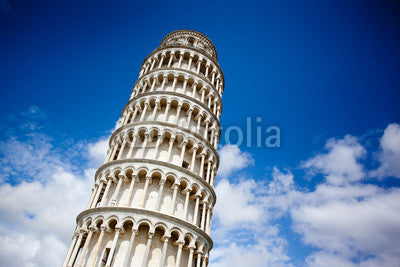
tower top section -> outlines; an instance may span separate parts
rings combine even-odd
[[[190,46],[200,50],[202,50],[216,60],[218,60],[217,52],[212,42],[203,34],[199,32],[192,30],[178,30],[168,34],[162,41],[160,44],[160,47],[174,45],[181,45]]]

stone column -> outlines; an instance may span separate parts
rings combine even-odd
[[[118,182],[115,190],[112,196],[110,203],[111,206],[116,206],[117,202],[118,195],[124,178],[126,176],[119,174],[118,177]]]
[[[116,227],[115,229],[115,233],[112,245],[110,249],[110,252],[106,263],[106,267],[110,267],[113,259],[116,247],[120,233],[121,229]]]
[[[151,120],[155,120],[156,114],[158,110],[159,106],[159,102],[157,100],[155,103],[155,108],[154,106],[153,113],[151,119]]]
[[[203,260],[202,267],[206,267],[207,265],[208,257],[206,252],[205,254],[202,258]]]
[[[176,198],[177,194],[177,189],[178,191],[179,184],[175,183],[174,182],[173,189],[173,194],[172,199],[171,203],[172,202],[170,214],[173,215],[174,215]]]
[[[165,182],[166,182],[166,179],[165,178],[161,178],[160,183],[158,194],[155,207],[155,210],[158,211],[160,210],[160,205],[163,191]]]
[[[190,170],[191,171],[193,172],[194,170],[196,155],[197,149],[198,149],[195,145],[192,149],[193,153],[192,152],[192,157],[191,161]]]
[[[199,74],[200,72],[201,64],[203,59],[201,58],[199,58],[197,66],[196,73]]]
[[[165,265],[167,251],[169,238],[168,236],[163,236],[163,245],[161,258],[160,263],[160,267],[164,267]]]
[[[146,101],[144,104],[144,108],[140,118],[140,121],[143,121],[149,105]]]
[[[167,68],[168,66],[168,68],[171,67],[171,66],[174,56],[173,52],[171,52],[170,57],[168,64]]]
[[[110,177],[109,176],[106,188],[103,194],[102,200],[100,204],[100,206],[105,206],[106,204],[106,198],[109,190],[112,183],[112,178]]]
[[[205,95],[205,91],[206,87],[204,85],[203,88],[201,90],[201,100],[199,101],[204,102]]]
[[[168,150],[167,161],[170,162],[171,160],[172,150],[175,139],[175,136],[171,136],[170,140],[169,141],[169,146]]]
[[[208,77],[208,74],[210,65],[207,61],[205,73],[205,77]]]
[[[201,261],[202,253],[204,252],[200,251],[197,251],[197,260],[196,267],[201,267]]]
[[[183,141],[182,142],[182,146],[180,158],[180,162],[179,166],[182,166],[184,160],[186,145],[187,145],[187,141],[185,140]]]
[[[200,128],[203,116],[203,114],[201,113],[197,115],[197,119],[198,119],[197,123],[196,132],[198,133],[200,132]]]
[[[136,234],[137,236],[138,231],[136,229],[132,229],[132,233],[130,239],[127,251],[125,257],[123,266],[125,267],[129,267],[130,265],[129,261],[130,259],[133,248],[134,243],[135,239]]]
[[[166,55],[163,53],[161,56],[161,58],[158,68],[161,68],[163,63],[163,61]]]
[[[210,121],[208,119],[205,121],[205,125],[204,138],[207,139],[208,139],[208,129]]]
[[[105,226],[101,226],[101,228],[99,238],[96,244],[94,249],[93,250],[93,258],[90,266],[93,267],[95,266],[97,258],[101,244],[102,243],[105,231]]]
[[[78,233],[74,233],[72,241],[62,265],[64,267],[66,267],[71,256],[73,250],[75,246],[79,235]]]
[[[188,111],[187,117],[188,115],[187,122],[187,126],[190,131],[191,129],[191,127],[190,127],[192,115],[193,110],[191,107]]]
[[[157,82],[157,78],[155,75],[153,78],[153,82],[150,89],[150,92],[153,92],[154,90],[155,85]]]
[[[110,161],[114,160],[116,152],[118,151],[119,143],[118,142],[114,145],[114,149],[112,154],[110,158]]]
[[[130,121],[130,122],[134,122],[134,121],[136,118],[139,108],[135,106],[135,110]]]
[[[185,195],[186,193],[185,200],[183,214],[183,220],[186,220],[187,222],[187,213],[189,201],[190,194],[192,189],[190,188],[186,188],[184,191]]]
[[[182,248],[184,244],[184,242],[182,241],[177,241],[178,249],[176,258],[176,262],[175,267],[180,267],[181,258]]]
[[[134,147],[135,147],[136,142],[137,138],[136,137],[136,133],[133,133],[132,139],[129,150],[127,156],[128,159],[132,157]]]
[[[83,233],[84,232],[80,231],[79,236],[72,253],[71,256],[69,260],[68,267],[72,267],[77,256],[78,251],[80,247],[83,237]]]
[[[179,120],[180,113],[182,106],[181,104],[178,104],[177,109],[175,121],[175,124],[178,124]]]
[[[146,150],[148,140],[149,134],[147,133],[144,134],[144,139],[143,141],[141,155],[141,156],[139,157],[144,158]]]
[[[188,263],[188,267],[192,267],[193,265],[193,258],[194,248],[195,247],[191,246],[189,248],[189,254]]]
[[[195,204],[195,208],[193,218],[193,222],[191,223],[197,226],[197,222],[198,214],[200,199],[201,195],[199,195],[198,192],[195,196],[196,200]]]
[[[183,92],[185,93],[188,80],[188,78],[186,77],[184,77],[184,80],[182,88],[183,88]]]
[[[190,70],[191,70],[191,66],[193,58],[194,55],[192,54],[190,54],[188,65],[187,69]]]
[[[171,87],[171,91],[173,91],[174,93],[176,85],[178,78],[179,77],[174,77],[174,79]]]
[[[119,152],[117,158],[117,160],[121,159],[122,155],[123,155],[124,149],[126,145],[126,137],[124,136],[122,136],[122,140],[123,140],[120,151]]]
[[[213,68],[212,75],[211,83],[214,85],[215,80],[215,76],[216,72]]]
[[[192,97],[195,98],[196,94],[197,85],[197,81],[196,80],[193,84],[192,89]]]
[[[142,267],[147,267],[148,263],[150,250],[151,248],[152,238],[154,233],[149,232],[148,234],[148,238],[147,242],[144,256],[142,264]]]
[[[215,171],[215,167],[214,165],[211,171],[210,184],[212,187],[214,186],[215,176],[214,177]]]
[[[206,211],[207,216],[205,230],[208,234],[209,232],[210,225],[211,215],[211,207],[209,206],[207,206],[207,213]]]
[[[202,205],[203,205],[202,209],[201,220],[200,228],[203,230],[205,230],[204,226],[205,226],[206,210],[206,202],[204,201],[202,201]]]
[[[205,161],[206,152],[202,151],[201,154],[201,161],[200,168],[200,172],[199,176],[202,178],[204,178],[203,175],[204,171],[204,167]]]
[[[136,179],[137,179],[137,175],[132,174],[132,177],[130,185],[128,191],[128,195],[126,201],[125,206],[131,206],[132,200],[132,195]]]
[[[164,119],[167,123],[168,119],[168,113],[171,106],[171,101],[167,101],[167,107],[166,105],[165,109]]]
[[[80,258],[76,266],[79,267],[81,267],[84,260],[86,256],[87,250],[91,240],[93,233],[94,229],[90,227],[89,232],[84,244]]]
[[[207,162],[208,164],[207,169],[206,180],[209,184],[210,180],[210,174],[211,166],[211,162],[210,158]]]
[[[146,179],[144,187],[141,201],[140,206],[142,209],[145,206],[145,202],[146,198],[149,185],[151,181],[151,176],[146,176]]]
[[[183,54],[181,51],[179,60],[178,64],[178,68],[182,67],[181,66],[181,64],[183,60]]]
[[[157,138],[156,147],[155,146],[154,157],[152,158],[157,159],[159,158],[157,156],[159,148],[162,138],[162,136],[160,133]]]
[[[167,83],[168,79],[168,76],[167,75],[163,75],[163,79],[162,83],[160,87],[161,92],[162,91],[166,88],[164,88],[166,83]]]
[[[105,180],[100,179],[100,180],[97,192],[96,191],[96,195],[92,203],[91,204],[90,208],[95,208],[97,203],[98,203],[99,197],[104,185]]]

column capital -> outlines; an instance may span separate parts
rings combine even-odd
[[[122,226],[117,225],[115,228],[115,232],[117,233],[121,233],[119,232],[124,233],[125,232]]]
[[[168,242],[171,236],[169,235],[164,235],[161,237],[161,241],[166,242]]]
[[[182,147],[185,145],[187,145],[188,141],[187,139],[183,139],[180,145]]]
[[[138,235],[138,231],[139,233],[138,229],[136,229],[132,228],[132,234],[134,235]]]
[[[161,177],[159,184],[160,186],[165,184],[166,180],[166,179],[164,176],[162,179]]]
[[[115,175],[112,174],[108,176],[110,178],[108,179],[114,182],[118,181],[117,180],[115,176]]]
[[[178,240],[174,243],[180,247],[184,247],[182,246],[186,243],[182,240]]]
[[[171,189],[174,189],[179,187],[181,185],[179,183],[175,182],[171,187]]]
[[[190,187],[188,187],[183,190],[183,191],[185,194],[190,193],[193,189]]]

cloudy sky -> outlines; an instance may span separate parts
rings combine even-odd
[[[221,122],[223,129],[219,150],[221,164],[215,188],[218,196],[213,218],[212,233],[215,245],[211,255],[211,266],[400,266],[400,260],[400,75],[399,6],[395,3],[376,1],[272,1],[237,3],[233,1],[213,3],[163,1],[158,3],[93,1],[0,1],[0,166],[0,266],[59,266],[66,252],[74,228],[76,215],[85,207],[93,181],[93,174],[103,161],[108,138],[137,78],[141,63],[147,54],[157,47],[164,35],[176,29],[187,28],[202,31],[215,43],[226,81]],[[280,148],[257,147],[257,129],[261,129],[263,140],[269,137],[265,131],[271,125],[281,129]],[[224,135],[230,126],[238,126],[252,143],[236,144],[234,135],[229,139]],[[246,124],[248,117],[252,123],[249,134]]]

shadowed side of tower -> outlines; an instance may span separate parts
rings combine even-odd
[[[220,134],[219,118],[222,110],[221,96],[224,89],[224,78],[217,61],[218,57],[215,47],[209,39],[199,32],[188,30],[180,30],[168,34],[162,41],[159,47],[147,56],[142,65],[138,79],[134,85],[130,99],[124,108],[117,128],[110,138],[107,159],[95,174],[95,182],[90,199],[85,210],[78,215],[75,232],[63,266],[188,266],[204,267],[208,265],[208,254],[214,244],[209,236],[212,213],[216,200],[214,189],[214,181],[219,162],[217,147]]]

